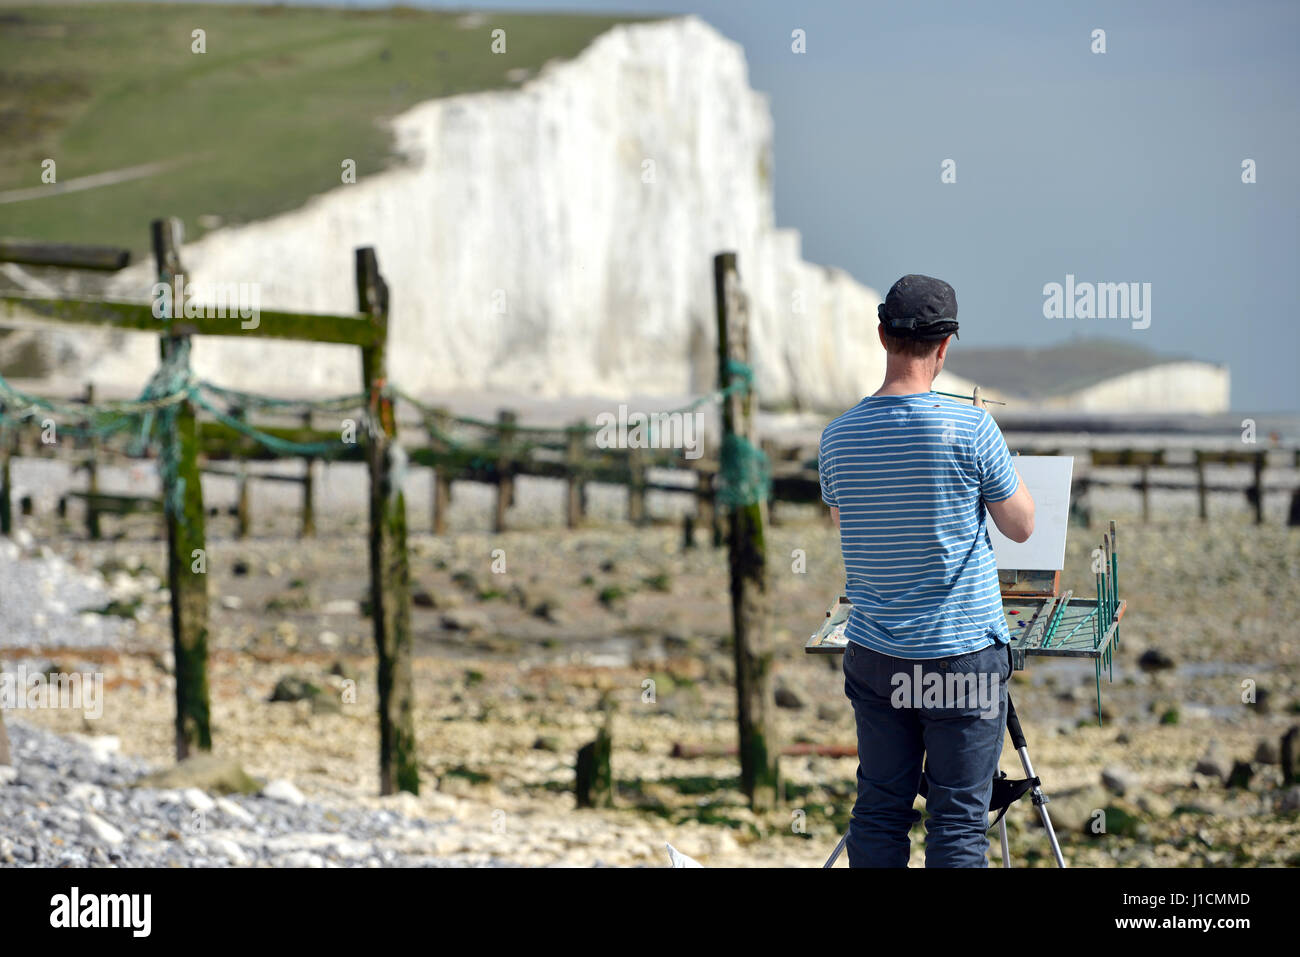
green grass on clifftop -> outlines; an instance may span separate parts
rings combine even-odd
[[[189,239],[203,233],[198,217],[216,216],[225,224],[250,221],[298,207],[310,196],[339,186],[343,159],[355,159],[358,180],[394,162],[391,137],[381,122],[420,101],[472,91],[515,87],[549,60],[574,57],[599,33],[628,18],[560,15],[478,14],[403,9],[361,10],[322,8],[94,3],[88,5],[0,6],[0,235],[56,241],[117,244],[141,251],[148,246],[148,220],[163,215],[181,216]],[[3,193],[41,187],[41,162],[54,158],[59,182],[157,162],[167,166],[151,176],[80,191],[5,202]],[[191,53],[192,30],[206,30],[206,53]],[[506,30],[506,53],[491,52],[492,30]]]

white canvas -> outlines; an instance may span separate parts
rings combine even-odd
[[[1036,570],[1058,570],[1063,569],[1073,460],[1073,456],[1015,456],[1013,462],[1035,502],[1034,532],[1025,543],[1014,543],[997,530],[991,516],[986,523],[999,569]]]

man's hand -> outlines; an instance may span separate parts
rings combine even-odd
[[[840,525],[839,512],[838,507],[830,507],[830,513],[832,525],[838,529]]]

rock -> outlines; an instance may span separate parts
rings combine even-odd
[[[261,791],[263,797],[296,806],[305,805],[305,798],[299,789],[286,779],[276,779],[267,784]]]
[[[851,709],[841,706],[836,706],[826,702],[822,702],[818,704],[817,713],[818,720],[826,722],[837,722],[843,718],[846,713],[851,713]]]
[[[1139,839],[1144,837],[1148,829],[1142,821],[1140,808],[1125,801],[1119,800],[1110,803],[1104,809],[1105,833],[1118,836]]]
[[[361,604],[357,600],[351,599],[336,599],[325,603],[321,608],[321,613],[328,615],[360,615],[361,611]]]
[[[1140,655],[1137,662],[1139,668],[1143,671],[1148,673],[1174,669],[1176,665],[1174,658],[1160,648],[1149,648]]]
[[[323,868],[325,863],[321,855],[305,851],[297,851],[289,854],[279,859],[278,866],[292,868]]]
[[[314,699],[322,694],[322,688],[303,677],[298,675],[285,675],[278,680],[267,702],[291,702]]]
[[[250,571],[250,565],[245,559],[237,559],[232,563],[231,570],[233,575],[237,577],[243,577],[248,575]]]
[[[459,812],[461,801],[453,795],[448,794],[438,791],[434,791],[423,796],[423,801],[431,808],[440,812],[454,814]]]
[[[69,802],[97,810],[103,810],[105,806],[104,792],[100,786],[85,782],[78,782],[69,788],[66,795]]]
[[[537,603],[532,609],[532,614],[536,617],[552,624],[561,625],[570,623],[572,617],[566,613],[558,600],[551,598],[546,598]]]
[[[247,866],[249,862],[248,856],[238,844],[232,839],[224,837],[211,838],[207,843],[208,848],[211,853],[224,857],[234,866]]]
[[[1278,814],[1287,814],[1300,810],[1300,785],[1292,785],[1281,792],[1275,799],[1275,808]]]
[[[255,823],[255,817],[239,804],[226,797],[218,797],[215,801],[216,809],[230,819],[246,825],[251,825]]]
[[[1259,738],[1254,756],[1254,762],[1266,765],[1280,765],[1280,750],[1276,741],[1270,738]]]
[[[1055,829],[1062,833],[1093,834],[1093,823],[1100,820],[1100,813],[1109,799],[1104,789],[1095,785],[1067,792],[1051,793],[1048,808]],[[1035,815],[1032,826],[1040,828],[1041,824]],[[1013,809],[1012,814],[1018,813]]]
[[[328,714],[341,714],[343,709],[341,698],[337,695],[332,693],[321,693],[311,698],[311,710],[313,715]]]
[[[18,776],[17,767],[7,766],[0,766],[0,786],[4,786],[12,783],[17,780]]]
[[[1217,742],[1211,742],[1205,753],[1195,766],[1194,772],[1212,778],[1216,778],[1221,782],[1227,777],[1229,769],[1228,760],[1220,748]]]
[[[115,846],[124,842],[125,836],[119,829],[93,813],[86,813],[81,820],[81,832],[99,843]]]
[[[80,741],[90,750],[91,756],[102,765],[108,759],[110,754],[120,753],[122,749],[122,740],[116,735],[72,735],[73,741]]]
[[[221,608],[228,610],[237,610],[241,609],[243,605],[243,601],[241,597],[234,595],[226,595],[221,598]]]
[[[1148,817],[1157,818],[1168,818],[1174,813],[1174,805],[1162,796],[1145,792],[1137,800],[1138,805]]]
[[[437,601],[433,593],[429,590],[425,588],[417,588],[412,592],[411,597],[412,604],[417,607],[433,609],[438,607]]]
[[[445,611],[440,618],[441,627],[448,630],[465,632],[469,633],[485,631],[489,628],[490,623],[487,615],[482,612],[471,609],[458,609]]]
[[[1224,785],[1229,788],[1237,788],[1248,789],[1255,770],[1249,762],[1237,760],[1233,764]]]
[[[358,679],[358,673],[355,667],[350,663],[343,659],[335,659],[331,665],[328,674],[332,676],[354,681]]]
[[[1136,792],[1139,782],[1137,776],[1129,768],[1119,765],[1110,765],[1101,771],[1101,783],[1109,792],[1119,797],[1132,796]]]
[[[216,802],[198,787],[188,787],[181,792],[182,800],[192,809],[202,812],[210,811],[216,807]]]
[[[540,750],[552,752],[558,752],[562,749],[558,738],[553,736],[538,736],[535,740],[532,746],[533,750]]]
[[[776,689],[774,697],[776,705],[781,708],[796,710],[804,708],[805,704],[801,697],[791,689],[785,686],[781,686]]]
[[[135,782],[135,787],[183,790],[191,786],[207,792],[223,794],[239,793],[244,794],[257,793],[261,786],[244,771],[235,760],[212,754],[198,754],[190,757],[172,767],[146,775]]]

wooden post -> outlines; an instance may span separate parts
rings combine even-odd
[[[779,769],[780,746],[774,734],[772,680],[773,655],[769,647],[766,554],[763,503],[758,501],[732,507],[730,516],[729,557],[741,785],[754,811],[769,811],[778,804],[780,782]],[[735,253],[716,254],[714,264],[720,389],[732,384],[731,361],[749,362],[747,309],[739,285]],[[756,434],[756,400],[752,389],[743,394],[732,393],[723,401],[723,440],[733,435],[754,442]]]
[[[441,535],[447,531],[447,518],[452,498],[452,489],[449,466],[445,463],[435,467],[433,477],[432,530],[434,534]],[[432,415],[433,434],[444,435],[448,427],[450,416],[446,409],[435,409]]]
[[[414,703],[411,652],[409,562],[407,550],[406,510],[400,468],[394,468],[394,457],[401,452],[396,445],[396,421],[391,397],[385,394],[388,317],[388,289],[380,273],[373,247],[356,249],[355,272],[360,312],[366,315],[377,333],[374,345],[362,347],[362,380],[368,396],[368,437],[366,453],[370,476],[369,541],[371,600],[378,669],[378,706],[380,730],[380,791],[385,795],[401,790],[419,794],[418,763],[414,725]]]
[[[314,537],[316,533],[316,527],[314,515],[314,473],[315,459],[308,455],[304,459],[304,471],[302,483],[301,519],[300,538],[307,538]],[[302,413],[302,421],[304,429],[311,431],[313,424],[312,411],[308,409]]]
[[[163,475],[180,485],[180,514],[173,507],[177,489],[164,485],[163,492],[168,544],[168,571],[175,666],[176,742],[178,761],[187,757],[193,750],[211,750],[209,687],[207,678],[208,610],[207,561],[205,537],[205,516],[198,459],[197,419],[193,404],[187,400],[176,407],[173,434],[166,440],[174,443],[179,465],[174,476]],[[159,281],[173,289],[182,269],[179,257],[181,223],[176,218],[152,222],[152,245]],[[174,300],[166,321],[169,328],[160,339],[160,355],[166,361],[190,342],[184,323],[183,303]]]
[[[246,457],[240,453],[237,460],[236,484],[237,488],[236,517],[236,538],[241,540],[246,538],[249,532],[250,524],[250,485],[247,469]],[[234,417],[242,421],[247,421],[246,409],[236,407],[233,411]]]
[[[768,523],[774,528],[780,526],[781,522],[778,513],[776,498],[774,494],[766,504],[767,511],[766,515]],[[774,461],[779,450],[775,441],[765,438],[761,443],[761,447],[765,455]]]
[[[93,432],[93,419],[88,417],[82,422],[88,433],[87,442],[87,457],[84,463],[87,475],[86,521],[88,537],[92,540],[101,539],[101,529],[96,500],[99,490],[97,463],[98,442]],[[89,382],[85,387],[84,403],[88,408],[94,405],[94,386]]]
[[[582,525],[584,484],[581,476],[585,434],[585,425],[580,419],[566,430],[566,463],[567,467],[566,488],[566,524],[569,529],[577,529]]]
[[[713,473],[700,469],[697,473],[697,490],[696,494],[697,510],[700,524],[708,529],[713,547],[718,548],[722,546],[724,539],[721,525],[715,503],[713,489]]]
[[[604,720],[595,740],[583,746],[577,754],[575,769],[575,795],[578,808],[608,808],[614,805],[614,789],[611,760],[612,746],[612,721],[614,709],[612,701],[606,692],[602,697],[599,708],[604,712]]]
[[[1150,517],[1149,495],[1150,491],[1149,486],[1149,467],[1145,464],[1140,467],[1140,479],[1139,486],[1141,498],[1142,523],[1149,523]]]
[[[513,463],[511,456],[511,448],[516,430],[517,414],[509,410],[499,410],[498,415],[498,440],[499,454],[497,462],[497,496],[494,520],[494,532],[500,533],[507,529],[507,511],[514,499]]]
[[[646,494],[645,490],[646,472],[643,450],[639,448],[631,448],[627,449],[628,479],[627,516],[629,524],[640,526],[644,524],[646,519],[646,510],[645,506]]]
[[[1264,487],[1263,476],[1266,454],[1265,452],[1255,452],[1253,458],[1253,474],[1254,478],[1253,491],[1253,501],[1255,513],[1255,525],[1264,524]]]
[[[1294,725],[1281,737],[1280,746],[1280,760],[1282,772],[1282,785],[1286,786],[1300,779],[1300,775],[1296,770],[1296,757],[1295,752],[1297,739],[1300,734],[1300,725]]]
[[[1195,466],[1197,475],[1198,517],[1203,522],[1208,521],[1208,494],[1206,476],[1206,466],[1202,452],[1198,449],[1195,453]]]
[[[12,449],[9,425],[0,419],[0,535],[8,536],[12,534],[12,497],[11,474],[11,453]],[[5,411],[4,403],[0,400],[0,417]]]

